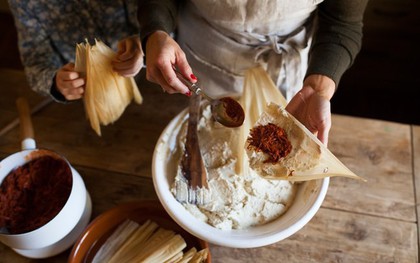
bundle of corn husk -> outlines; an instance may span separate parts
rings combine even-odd
[[[132,77],[126,78],[113,71],[111,63],[117,54],[112,49],[99,40],[95,40],[95,44],[91,46],[88,42],[76,44],[76,49],[75,70],[86,77],[86,81],[84,97],[84,104],[87,117],[90,121],[91,126],[100,137],[101,134],[100,125],[107,125],[116,121],[121,116],[125,109],[133,99],[137,104],[142,104],[142,98],[135,81]]]
[[[187,245],[183,237],[171,230],[164,229],[150,219],[143,224],[139,224],[131,220],[126,220],[120,224],[108,238],[98,251],[91,263],[105,262],[110,263],[152,262],[158,263],[167,262],[174,262],[181,263],[194,262],[198,263],[203,262],[208,258],[208,248],[198,251],[194,246],[184,252]]]
[[[244,123],[240,128],[237,145],[237,150],[238,161],[235,168],[238,174],[248,173],[251,168],[261,176],[267,179],[276,179],[294,181],[304,181],[335,176],[342,176],[357,179],[364,179],[356,175],[349,169],[322,143],[308,129],[289,113],[285,109],[287,103],[284,97],[275,85],[263,68],[257,67],[247,71],[245,75],[244,89],[240,101],[241,105],[245,105],[244,109],[246,117]],[[248,140],[252,129],[258,126],[268,125],[266,124],[271,123],[285,130],[293,148],[289,155],[276,163],[266,162],[267,157],[264,153],[258,152],[254,148],[250,148]]]

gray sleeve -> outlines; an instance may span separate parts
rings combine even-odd
[[[362,39],[363,17],[368,0],[326,0],[319,5],[318,12],[318,23],[313,42],[309,56],[309,63],[306,75],[315,74],[320,74],[325,75],[334,80],[337,86],[343,74],[353,63],[361,48]]]
[[[140,26],[140,34],[143,45],[144,42],[150,34],[158,30],[161,30],[169,33],[173,32],[176,26],[177,13],[178,1],[172,0],[140,0],[138,7],[138,18]]]

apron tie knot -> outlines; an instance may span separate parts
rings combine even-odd
[[[301,62],[302,64],[300,53],[308,44],[307,34],[307,30],[305,26],[302,26],[287,36],[270,35],[266,36],[254,34],[251,35],[260,41],[261,41],[260,45],[256,46],[255,61],[264,67],[274,82],[280,89],[289,102],[295,91],[301,83],[297,83],[299,78],[289,75],[293,74],[300,77],[303,73],[301,69]]]

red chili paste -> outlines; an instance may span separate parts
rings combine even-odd
[[[6,227],[10,234],[16,234],[28,232],[36,229],[44,225],[56,216],[65,204],[70,194],[72,185],[72,179],[70,167],[66,161],[49,156],[42,156],[31,161],[11,171],[4,179],[0,186],[0,227]]]
[[[272,123],[268,123],[267,125],[260,125],[255,127],[251,129],[250,133],[250,137],[247,139],[249,144],[247,149],[251,149],[251,147],[255,147],[256,151],[261,151],[268,155],[268,158],[263,163],[276,163],[282,158],[286,157],[290,153],[292,149],[292,145],[288,139],[286,132],[280,127]]]
[[[244,121],[244,116],[245,116],[244,112],[242,108],[233,98],[229,97],[224,97],[219,100],[223,103],[223,107],[225,108],[226,114],[228,118],[233,120],[235,123],[242,124]]]

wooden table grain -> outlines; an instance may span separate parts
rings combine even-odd
[[[368,181],[364,182],[345,178],[331,178],[329,190],[323,205],[311,221],[298,232],[287,239],[272,245],[253,249],[236,249],[210,245],[213,262],[227,263],[260,262],[418,262],[419,241],[418,206],[420,199],[420,127],[411,125],[338,115],[333,115],[333,127],[330,133],[329,149],[350,169]],[[165,94],[157,87],[146,82],[142,73],[139,87],[145,100],[142,105],[131,104],[120,119],[113,124],[102,128],[102,137],[96,135],[86,119],[82,102],[77,102],[64,105],[53,102],[32,116],[37,146],[52,149],[64,155],[82,176],[93,201],[93,218],[118,204],[134,200],[157,199],[151,177],[151,165],[154,146],[160,134],[171,119],[187,106],[187,96]],[[0,69],[0,129],[14,120],[17,116],[15,101],[18,96],[25,96],[33,106],[45,99],[29,90],[23,72]],[[66,262],[69,251],[48,259],[39,260],[27,259],[15,253],[9,248],[0,243],[0,263],[43,262]],[[15,127],[0,138],[0,160],[20,150],[19,128]]]

